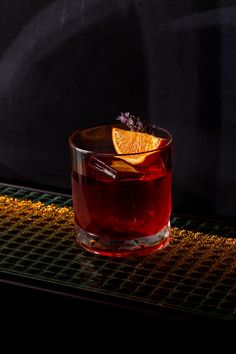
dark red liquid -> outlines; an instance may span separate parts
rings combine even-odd
[[[75,224],[80,228],[88,232],[101,237],[105,240],[124,240],[135,239],[154,235],[167,225],[170,217],[171,209],[171,181],[172,177],[171,164],[171,147],[169,146],[165,151],[159,152],[153,157],[153,162],[146,166],[130,166],[121,160],[116,159],[118,167],[112,163],[112,157],[100,157],[88,155],[72,173],[72,180],[73,200],[75,216]]]

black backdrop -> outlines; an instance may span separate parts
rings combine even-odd
[[[94,124],[113,121],[120,112],[131,111],[166,128],[174,135],[173,211],[227,217],[235,217],[235,151],[236,69],[236,1],[166,0],[69,0],[43,0],[36,2],[29,0],[0,1],[0,180],[7,182],[63,191],[70,191],[70,167],[68,143],[68,136],[75,129]]]

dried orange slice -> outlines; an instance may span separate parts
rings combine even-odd
[[[145,133],[130,131],[114,127],[112,129],[112,139],[115,150],[118,154],[129,154],[129,156],[125,156],[119,157],[122,159],[131,164],[135,165],[139,165],[144,164],[149,156],[155,152],[149,152],[152,150],[156,150],[165,143],[165,139],[164,139]]]

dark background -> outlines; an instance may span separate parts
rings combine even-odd
[[[236,1],[150,0],[69,0],[42,1],[22,0],[0,0],[0,177],[1,181],[70,193],[70,165],[68,139],[73,130],[98,123],[113,122],[117,115],[127,111],[141,116],[169,130],[174,136],[173,211],[227,218],[235,217],[235,130],[236,90]]]

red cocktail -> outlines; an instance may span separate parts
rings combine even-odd
[[[161,140],[160,146],[156,149],[139,153],[125,154],[117,154],[114,145],[114,125],[106,125],[75,132],[70,138],[70,142],[72,154],[72,182],[73,204],[75,219],[75,229],[77,240],[83,247],[92,252],[104,255],[117,257],[124,256],[149,254],[169,244],[170,236],[171,193],[172,187],[171,150],[172,140],[170,134],[165,130],[158,128],[158,134]]]

